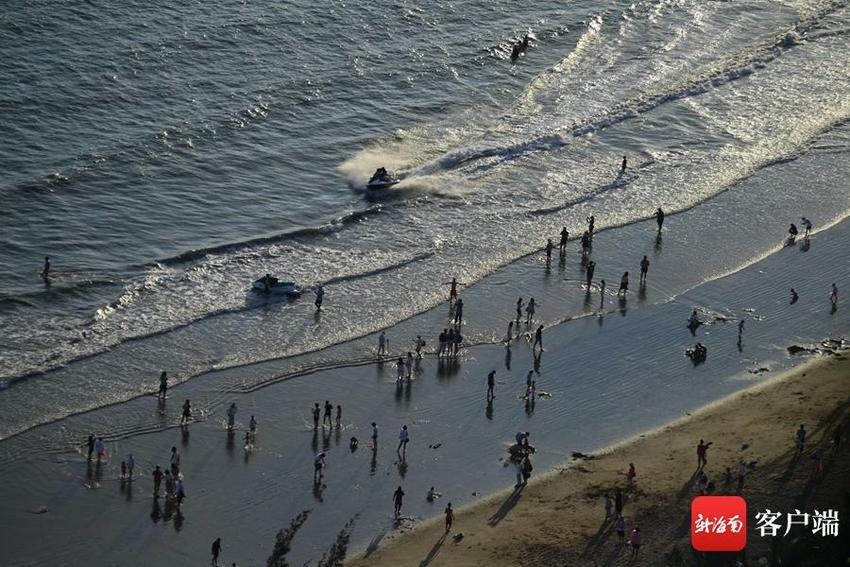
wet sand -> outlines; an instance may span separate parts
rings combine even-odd
[[[715,494],[735,494],[737,481],[725,486],[725,466],[736,472],[739,461],[758,462],[746,477],[741,494],[748,502],[749,513],[747,561],[771,556],[770,539],[758,537],[752,517],[757,510],[839,509],[839,518],[847,518],[847,480],[850,476],[850,450],[847,446],[847,427],[850,423],[850,362],[844,354],[814,359],[768,382],[733,394],[665,427],[644,434],[583,460],[573,461],[533,480],[524,489],[507,489],[455,512],[455,521],[450,533],[446,535],[442,516],[383,540],[376,549],[360,550],[348,563],[353,566],[449,565],[453,566],[580,565],[629,565],[629,549],[619,543],[611,521],[605,521],[605,494],[619,486],[625,493],[626,534],[639,525],[644,540],[636,563],[645,565],[696,564],[697,557],[689,543],[690,500],[697,494],[695,448],[700,438],[712,442],[705,471],[716,486]],[[813,462],[808,455],[817,447],[825,449],[825,474],[819,482],[812,481]],[[795,458],[794,432],[803,422],[809,432],[803,457]],[[832,454],[835,426],[844,424],[844,447],[836,456]],[[630,486],[623,474],[630,462],[635,464],[638,478]],[[781,545],[776,553],[792,553]]]

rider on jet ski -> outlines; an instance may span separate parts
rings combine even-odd
[[[392,181],[387,171],[384,167],[379,167],[376,171],[368,183],[372,183],[376,181],[387,182]]]

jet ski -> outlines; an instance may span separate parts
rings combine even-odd
[[[298,297],[303,293],[303,289],[297,284],[293,282],[285,282],[279,281],[275,278],[260,278],[252,283],[252,290],[256,292],[286,295],[292,297]]]
[[[381,167],[374,174],[366,185],[366,188],[374,190],[385,189],[400,183],[400,180],[395,178],[392,174],[388,172],[385,168]]]

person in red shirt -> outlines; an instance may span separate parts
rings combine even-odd
[[[452,506],[449,502],[445,510],[445,519],[446,528],[445,530],[447,534],[450,530],[453,522],[453,515],[454,517]]]
[[[152,474],[154,482],[154,496],[155,498],[159,496],[160,485],[164,475],[158,464]]]

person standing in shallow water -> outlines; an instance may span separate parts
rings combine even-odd
[[[314,429],[318,429],[321,414],[321,410],[319,404],[320,403],[315,403],[312,412],[314,424]]]
[[[640,263],[640,283],[645,283],[649,266],[650,266],[650,262],[645,254]]]
[[[535,336],[533,344],[533,349],[535,349],[539,346],[540,350],[543,350],[542,338],[542,334],[544,326],[540,325],[535,332]]]
[[[43,269],[41,273],[41,277],[45,280],[49,279],[50,271],[50,265],[49,256],[45,256],[44,261]]]
[[[561,253],[565,252],[566,247],[569,236],[569,232],[567,231],[566,227],[562,227],[562,229],[560,232],[559,250]]]
[[[551,263],[551,259],[552,253],[554,247],[553,243],[551,239],[548,239],[545,247],[546,259],[547,264]]]
[[[160,376],[160,380],[159,391],[158,395],[161,399],[165,399],[167,394],[168,383],[168,379],[166,371],[163,371]]]
[[[588,291],[590,290],[595,269],[596,265],[595,261],[592,260],[587,263],[586,269],[586,284]]]
[[[517,301],[516,306],[516,320],[518,324],[522,317],[523,305],[523,298],[520,297]]]
[[[495,369],[487,375],[487,400],[491,399],[495,397],[494,393],[495,383]]]
[[[211,565],[214,567],[218,567],[218,558],[220,554],[222,548],[221,543],[221,539],[219,536],[213,543],[211,549],[212,558],[211,561]]]
[[[656,222],[658,227],[658,232],[661,232],[662,228],[664,222],[665,214],[661,207],[659,207],[655,213]]]
[[[324,411],[322,423],[323,427],[326,423],[329,427],[333,425],[332,424],[332,419],[333,405],[327,399],[324,404]]]
[[[183,405],[182,412],[181,421],[181,425],[188,425],[189,421],[191,417],[191,409],[190,400],[186,399]]]
[[[394,509],[394,513],[395,517],[399,516],[403,504],[403,500],[404,492],[401,486],[398,486],[393,495]]]
[[[618,295],[625,294],[627,293],[629,284],[628,276],[629,272],[625,272],[621,279],[620,286],[618,291]]]
[[[527,306],[526,307],[526,315],[527,313],[526,325],[530,325],[532,323],[536,309],[536,306],[534,298],[530,298]]]

